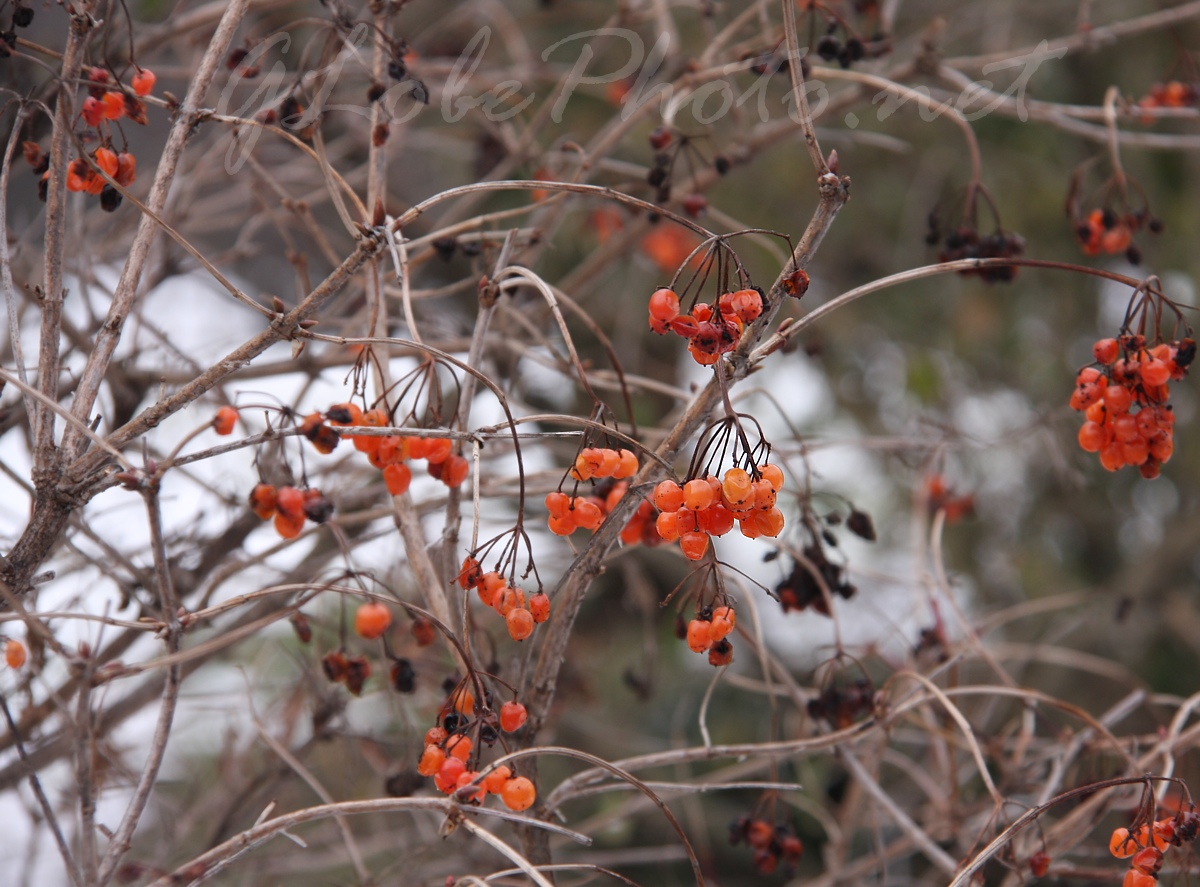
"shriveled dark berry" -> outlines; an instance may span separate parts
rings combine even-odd
[[[105,185],[100,195],[100,205],[103,210],[109,212],[113,212],[118,209],[122,202],[122,195],[110,185]]]

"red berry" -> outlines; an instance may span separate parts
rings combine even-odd
[[[514,732],[522,727],[527,719],[527,710],[523,704],[515,701],[510,701],[502,705],[499,716],[501,729],[506,732]]]
[[[648,306],[650,317],[661,322],[668,324],[680,315],[680,302],[677,294],[671,288],[661,288],[654,291],[650,298]]]
[[[383,472],[384,481],[390,495],[395,496],[403,495],[408,489],[411,483],[412,477],[411,469],[405,463],[394,463],[385,465]]]
[[[550,600],[546,594],[542,592],[538,592],[529,598],[528,607],[535,623],[540,623],[544,622],[549,618],[550,612]]]
[[[219,408],[212,422],[214,429],[218,435],[228,435],[232,433],[239,414],[236,408],[227,405]],[[113,160],[115,164],[115,154]]]
[[[662,512],[675,512],[684,505],[684,491],[676,481],[667,480],[659,483],[654,490],[653,498],[655,506]]]
[[[521,641],[527,638],[532,634],[535,624],[534,619],[529,610],[522,607],[512,607],[505,617],[506,625],[513,640]]]
[[[8,666],[13,669],[18,669],[22,667],[27,660],[27,652],[25,647],[20,641],[13,639],[9,639],[5,644],[5,661]]]
[[[392,622],[392,616],[390,610],[383,604],[376,602],[368,602],[358,608],[355,615],[355,630],[357,634],[365,639],[371,640],[381,637]]]
[[[143,97],[149,94],[153,89],[156,82],[156,76],[150,69],[140,69],[133,77],[131,81],[131,86],[136,94]]]
[[[104,117],[105,108],[104,104],[100,99],[90,96],[83,101],[82,110],[82,116],[87,125],[93,127],[98,127],[101,121]]]
[[[510,779],[503,786],[500,795],[503,802],[509,809],[519,812],[530,808],[536,799],[536,791],[532,782],[527,778],[518,776]]]
[[[1115,362],[1119,354],[1119,347],[1116,338],[1104,338],[1096,342],[1093,347],[1093,353],[1096,361],[1104,365],[1110,365]]]

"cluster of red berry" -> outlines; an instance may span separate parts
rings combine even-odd
[[[1190,338],[1148,347],[1144,335],[1125,334],[1118,339],[1108,338],[1095,342],[1093,352],[1099,367],[1089,365],[1079,372],[1070,401],[1071,408],[1085,413],[1085,421],[1078,434],[1078,442],[1085,451],[1099,453],[1101,464],[1110,472],[1127,465],[1138,465],[1144,478],[1158,477],[1162,465],[1170,459],[1173,451],[1174,412],[1168,403],[1170,381],[1184,378],[1196,353],[1196,343]]]
[[[725,293],[720,296],[715,306],[704,303],[695,304],[690,313],[682,313],[678,295],[671,288],[660,288],[653,293],[649,301],[649,326],[655,333],[664,334],[669,331],[689,340],[688,349],[698,364],[705,365],[715,364],[721,355],[733,350],[737,346],[745,326],[763,313],[763,296],[760,290],[750,288]]]
[[[495,571],[483,572],[480,562],[469,555],[464,561],[457,580],[464,590],[475,589],[481,601],[504,619],[508,631],[513,640],[521,641],[532,635],[535,625],[546,621],[550,614],[550,599],[544,592],[538,591],[527,598],[524,590],[509,585],[503,575]]]
[[[125,117],[143,126],[147,122],[144,105],[139,98],[151,94],[156,82],[156,75],[149,69],[143,68],[136,71],[130,82],[131,92],[114,80],[106,69],[92,66],[85,73],[89,96],[82,105],[81,115],[87,125],[94,128],[99,127],[102,121],[117,120]]]
[[[720,606],[715,608],[704,607],[686,626],[686,641],[690,650],[697,653],[708,652],[709,663],[717,667],[730,664],[733,659],[733,646],[727,639],[736,626],[736,614],[732,607]]]
[[[724,536],[737,524],[741,533],[748,538],[763,536],[775,537],[783,530],[785,517],[776,506],[776,497],[784,482],[783,471],[777,465],[765,464],[757,468],[752,467],[755,476],[739,467],[727,469],[722,480],[713,475],[687,481],[683,486],[672,480],[662,481],[654,489],[653,502],[660,512],[656,520],[657,533],[667,542],[679,541],[682,552],[691,560],[700,560],[707,550],[710,536]]]
[[[1130,859],[1131,867],[1124,877],[1123,887],[1156,887],[1158,875],[1163,863],[1163,854],[1171,847],[1194,841],[1200,829],[1200,814],[1193,809],[1142,826],[1133,833],[1127,828],[1117,828],[1112,834],[1109,845],[1110,853],[1119,859]]]
[[[274,518],[275,529],[283,538],[290,539],[299,536],[307,519],[319,524],[325,522],[333,513],[333,503],[316,488],[301,489],[290,486],[278,487],[261,481],[252,490],[249,497],[249,503],[253,511],[263,520]]]
[[[469,475],[470,465],[466,458],[453,452],[453,441],[447,438],[428,438],[412,436],[348,435],[357,451],[365,453],[373,466],[382,469],[383,478],[390,494],[396,496],[404,494],[411,484],[412,472],[406,461],[413,459],[427,459],[429,474],[451,488],[461,485]],[[341,403],[330,407],[323,415],[315,411],[304,418],[299,429],[320,453],[328,454],[336,448],[341,438],[328,425],[343,427],[387,427],[391,421],[386,411],[376,408],[365,411],[353,403]]]
[[[1149,216],[1145,211],[1131,212],[1120,214],[1110,208],[1097,208],[1090,211],[1087,218],[1076,223],[1076,236],[1085,255],[1094,256],[1102,253],[1111,255],[1123,253],[1132,264],[1138,264],[1141,259],[1141,251],[1133,241],[1133,235],[1144,227],[1152,233],[1160,233],[1163,227],[1161,220]]]
[[[498,795],[507,808],[519,812],[530,808],[536,799],[536,791],[532,781],[526,777],[515,775],[508,765],[500,765],[483,774],[478,769],[468,769],[473,743],[465,733],[449,732],[442,726],[436,726],[425,733],[425,746],[416,770],[423,776],[432,776],[438,789],[446,794],[454,794],[460,801],[477,805],[485,801],[488,794]],[[510,732],[520,728],[527,716],[523,704],[509,701],[501,708],[500,721],[501,729]]]
[[[743,815],[730,825],[730,843],[735,846],[744,841],[755,851],[754,860],[755,869],[761,874],[772,874],[782,860],[789,876],[793,875],[797,864],[803,853],[803,845],[790,826],[783,824],[773,826],[764,819]]]
[[[1151,110],[1157,108],[1185,108],[1196,104],[1200,96],[1200,92],[1194,84],[1175,80],[1165,83],[1156,83],[1152,85],[1149,93],[1136,103],[1138,108],[1145,110]],[[1152,123],[1155,118],[1151,115],[1142,116],[1142,122],[1147,124]]]

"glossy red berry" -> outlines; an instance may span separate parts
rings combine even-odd
[[[528,717],[526,707],[521,703],[514,701],[503,703],[499,715],[501,729],[506,732],[514,732],[524,725]]]

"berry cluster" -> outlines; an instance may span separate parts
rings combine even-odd
[[[842,687],[831,685],[825,688],[817,697],[810,700],[806,706],[807,713],[814,718],[826,721],[836,730],[846,729],[855,723],[859,718],[872,712],[875,707],[875,690],[870,680],[864,677],[859,677],[851,684]]]
[[[1077,222],[1075,230],[1076,236],[1085,255],[1093,257],[1102,253],[1112,255],[1124,253],[1127,260],[1134,265],[1141,262],[1141,250],[1133,241],[1133,235],[1144,227],[1152,233],[1160,233],[1163,226],[1159,219],[1150,217],[1145,210],[1120,214],[1110,208],[1094,208],[1084,220]]]
[[[347,435],[355,448],[366,455],[373,466],[382,469],[383,479],[391,496],[399,496],[406,492],[411,484],[412,472],[406,461],[413,459],[427,459],[429,474],[451,488],[461,485],[469,475],[470,465],[466,458],[453,452],[453,441],[447,438],[428,438],[411,436]],[[377,408],[365,411],[355,404],[347,402],[332,406],[323,414],[315,412],[305,417],[300,427],[301,432],[320,453],[328,454],[337,447],[341,437],[328,426],[386,428],[391,420],[384,410]]]
[[[655,291],[649,301],[649,327],[661,336],[669,331],[689,340],[688,349],[698,364],[705,365],[715,364],[721,355],[733,350],[737,346],[745,326],[761,315],[763,310],[763,293],[759,290],[750,288],[724,293],[718,299],[715,312],[713,305],[702,303],[695,304],[690,313],[681,313],[679,297],[673,289],[663,287]]]
[[[138,124],[146,125],[145,105],[139,100],[151,93],[156,83],[156,75],[149,69],[138,69],[131,80],[129,89],[115,82],[107,70],[99,67],[90,67],[85,73],[89,95],[82,105],[81,116],[87,125],[98,129],[102,122],[127,118]]]
[[[299,536],[307,519],[319,524],[328,520],[334,510],[332,502],[316,488],[301,489],[290,486],[278,487],[261,481],[252,490],[249,497],[250,508],[263,520],[274,518],[275,529],[283,538],[290,539]]]
[[[998,228],[992,234],[982,235],[972,226],[962,225],[950,231],[944,239],[938,257],[938,262],[948,262],[965,259],[1015,258],[1021,255],[1025,248],[1025,239],[1015,232],[1008,232]],[[1018,268],[1014,265],[997,265],[960,271],[961,275],[977,275],[987,282],[1010,282],[1016,276]],[[938,244],[939,236],[935,219],[931,218],[927,242],[931,245]]]
[[[100,196],[100,206],[106,211],[115,211],[122,202],[121,194],[107,182],[97,170],[102,171],[124,188],[130,185],[136,180],[136,159],[132,153],[126,152],[117,153],[105,144],[92,151],[90,164],[85,158],[77,158],[71,161],[67,168],[66,187],[70,192],[81,192]],[[23,156],[33,169],[34,173],[41,176],[39,183],[39,197],[45,201],[49,178],[49,155],[44,153],[37,143],[27,141],[23,143]]]
[[[1200,96],[1200,92],[1194,84],[1175,80],[1165,83],[1156,83],[1152,85],[1149,93],[1136,103],[1137,108],[1144,110],[1151,110],[1157,108],[1185,108],[1196,104]],[[1142,119],[1142,123],[1151,123],[1155,118],[1151,115],[1145,115]]]
[[[1109,338],[1098,340],[1092,349],[1098,366],[1087,366],[1079,372],[1070,401],[1071,408],[1085,413],[1085,421],[1078,434],[1078,441],[1083,451],[1099,453],[1103,468],[1113,472],[1126,465],[1139,465],[1142,476],[1148,479],[1156,478],[1173,453],[1174,412],[1169,404],[1169,381],[1183,379],[1196,355],[1196,343],[1189,338],[1148,347],[1144,336],[1126,334],[1117,339]]]
[[[424,776],[433,776],[436,787],[445,794],[454,794],[461,801],[481,806],[488,794],[497,795],[509,810],[520,812],[530,808],[536,799],[536,791],[532,781],[526,777],[515,775],[508,765],[500,765],[483,774],[476,770],[467,769],[472,744],[470,738],[462,734],[445,735],[446,730],[436,726],[426,733],[426,746],[418,764],[417,772]],[[429,740],[437,740],[441,734],[440,744]]]
[[[776,497],[785,482],[782,470],[777,465],[765,464],[757,468],[752,467],[754,475],[739,467],[727,469],[722,480],[713,475],[687,481],[683,486],[672,480],[663,481],[656,486],[653,495],[653,503],[661,512],[656,520],[657,533],[667,542],[679,541],[682,552],[691,560],[700,560],[707,550],[710,536],[724,536],[737,524],[741,533],[748,538],[763,536],[775,537],[783,530],[785,517],[776,506]]]
[[[490,694],[481,716],[472,724],[471,718],[476,708],[475,694],[464,684],[459,684],[452,691],[438,718],[438,723],[424,734],[424,747],[417,766],[419,775],[433,778],[437,788],[465,803],[481,805],[489,794],[498,795],[506,807],[517,812],[528,809],[536,800],[536,791],[531,779],[516,775],[507,764],[494,767],[485,773],[478,769],[479,749],[468,734],[473,725],[481,742],[491,747],[500,737],[495,728],[509,734],[522,728],[528,716],[525,706],[514,699],[502,705],[498,716],[490,710]]]
[[[796,865],[803,854],[803,844],[789,825],[781,824],[774,826],[764,819],[743,815],[730,824],[730,843],[735,846],[744,841],[755,851],[754,865],[757,872],[764,875],[773,873],[782,859],[788,876],[794,875]]]
[[[686,626],[686,641],[690,650],[697,653],[708,652],[709,663],[716,667],[728,665],[733,661],[733,646],[727,639],[736,626],[736,614],[731,606],[719,606],[715,608],[704,607]]]
[[[829,603],[822,590],[822,585],[833,595],[848,599],[856,593],[856,587],[847,580],[845,567],[828,559],[822,546],[815,541],[803,549],[804,561],[796,561],[790,574],[776,586],[775,593],[785,613],[793,610],[802,611],[809,607],[826,616],[830,615]],[[820,576],[819,580],[813,573],[813,569]]]
[[[609,478],[624,479],[634,476],[639,468],[637,455],[628,449],[617,450],[609,448],[586,447],[581,450],[569,472],[571,478],[578,481]]]
[[[357,696],[361,695],[364,686],[371,673],[371,665],[364,655],[348,656],[343,650],[339,649],[326,654],[322,661],[323,670],[329,681],[336,683],[344,683],[351,694]]]
[[[504,619],[508,631],[513,640],[521,641],[532,635],[535,625],[546,621],[550,614],[550,599],[544,592],[539,591],[526,598],[525,590],[509,585],[504,576],[495,571],[483,572],[480,562],[469,555],[464,561],[457,580],[464,590],[475,589],[481,601]]]
[[[1109,845],[1110,853],[1119,859],[1130,859],[1131,867],[1124,877],[1123,887],[1156,887],[1158,874],[1162,866],[1164,852],[1171,847],[1194,841],[1200,828],[1200,814],[1193,809],[1142,826],[1134,832],[1126,828],[1117,828],[1112,834]]]

